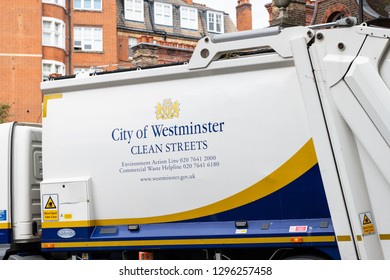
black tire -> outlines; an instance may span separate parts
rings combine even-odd
[[[325,260],[327,259],[320,256],[316,255],[303,254],[301,255],[296,255],[290,256],[286,258],[283,259],[285,260]]]

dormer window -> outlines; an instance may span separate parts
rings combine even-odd
[[[125,0],[125,8],[124,6],[125,12],[125,19],[128,20],[138,21],[143,22],[144,20],[144,1],[142,0]]]
[[[171,26],[173,25],[172,14],[172,4],[157,2],[155,2],[154,5],[154,15],[155,23],[157,24]]]
[[[223,13],[219,12],[211,11],[207,11],[207,23],[208,31],[211,32],[220,33],[224,33],[224,17]]]
[[[183,6],[180,7],[180,11],[181,27],[184,28],[196,30],[198,29],[198,10],[195,8]]]

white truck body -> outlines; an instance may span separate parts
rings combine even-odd
[[[221,251],[233,258],[293,258],[390,259],[390,98],[388,73],[390,65],[388,50],[390,30],[377,27],[369,27],[365,25],[324,30],[302,27],[279,30],[271,29],[207,37],[200,41],[189,64],[50,81],[42,84],[44,96],[43,127],[43,180],[41,184],[42,250],[46,254],[51,252],[82,253],[151,251],[161,258],[186,250],[188,259],[205,250]]]
[[[230,197],[245,190],[264,179],[295,155],[310,139],[295,69],[287,62],[276,70],[282,77],[280,83],[274,83],[272,79],[278,73],[261,69],[262,60],[270,61],[271,57],[262,57],[256,64],[260,65],[258,71],[213,75],[208,73],[199,77],[196,71],[189,71],[187,66],[171,67],[172,72],[161,80],[153,81],[158,73],[166,73],[166,68],[148,72],[148,78],[140,71],[140,77],[129,79],[125,76],[139,73],[124,73],[122,78],[130,84],[116,87],[117,81],[108,81],[97,88],[66,92],[66,88],[58,89],[62,94],[61,98],[49,100],[47,114],[42,123],[49,133],[44,133],[44,160],[45,178],[42,185],[45,190],[47,183],[60,182],[64,179],[73,181],[83,177],[91,178],[94,205],[99,205],[94,211],[94,220],[109,224],[111,219],[129,219],[128,223],[139,223],[139,220],[150,222],[169,222],[213,214],[215,207],[226,210],[245,204],[259,197],[246,197],[236,201],[236,205],[224,201]],[[156,108],[165,101],[178,103],[177,117],[170,119],[159,119]],[[285,130],[274,129],[282,123],[287,125]],[[198,214],[192,211],[203,207],[209,207]],[[289,91],[283,91],[281,86],[289,83]],[[76,222],[78,213],[70,212]],[[74,80],[86,85],[84,80]],[[261,91],[257,85],[266,86]],[[112,193],[109,186],[116,186]],[[99,117],[105,120],[96,122]],[[270,157],[269,149],[274,151]],[[68,123],[77,123],[77,127]],[[67,220],[59,218],[59,222]]]
[[[26,243],[40,241],[41,216],[40,193],[40,183],[42,179],[42,134],[40,125],[32,124],[10,123],[0,125],[0,148],[1,152],[0,165],[0,240],[0,257],[4,256],[6,251],[10,249],[11,243]]]

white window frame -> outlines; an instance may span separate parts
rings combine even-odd
[[[65,8],[65,0],[42,0],[43,3],[52,4],[54,4]]]
[[[144,22],[144,1],[142,0],[125,0],[124,4],[124,8],[125,12],[124,12],[126,21],[127,20],[130,20],[135,21]]]
[[[73,36],[74,34],[73,46],[74,51],[92,52],[103,52],[103,28],[99,27],[89,26],[75,26]]]
[[[207,11],[207,27],[209,32],[220,33],[224,33],[224,14],[221,12],[211,11]]]
[[[47,17],[42,17],[42,45],[45,46],[51,46],[60,48],[65,49],[65,25],[64,21],[55,18]],[[49,23],[49,25],[48,25],[44,23]]]
[[[184,6],[181,6],[180,9],[180,17],[181,27],[184,28],[196,30],[198,30],[198,11],[196,8]]]
[[[132,49],[132,47],[137,45],[138,43],[138,42],[137,38],[133,37],[128,37],[128,44],[129,54],[129,58],[130,60],[133,59],[134,55],[134,53]]]
[[[73,8],[76,10],[81,10],[98,11],[102,11],[103,0],[78,0],[80,2],[80,6],[78,7],[76,7],[75,2],[76,0],[73,0]],[[90,6],[87,6],[86,3],[90,3]],[[99,3],[101,4],[98,4]]]
[[[42,60],[42,80],[44,81],[49,79],[50,74],[54,74],[54,73],[62,75],[65,75],[65,64],[59,61],[51,60]],[[50,67],[50,69],[49,71],[45,71],[45,65]]]
[[[172,4],[159,2],[154,2],[154,16],[155,24],[163,25],[167,26],[171,26],[173,25],[173,21]]]

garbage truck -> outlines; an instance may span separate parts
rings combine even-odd
[[[42,124],[8,123],[0,125],[1,156],[0,161],[0,254],[3,259],[229,259],[390,259],[390,29],[381,25],[383,20],[355,25],[353,19],[348,18],[323,26],[295,27],[282,29],[274,27],[206,37],[200,40],[189,62],[161,67],[140,68],[98,73],[84,73],[43,82],[41,86],[44,97]]]

